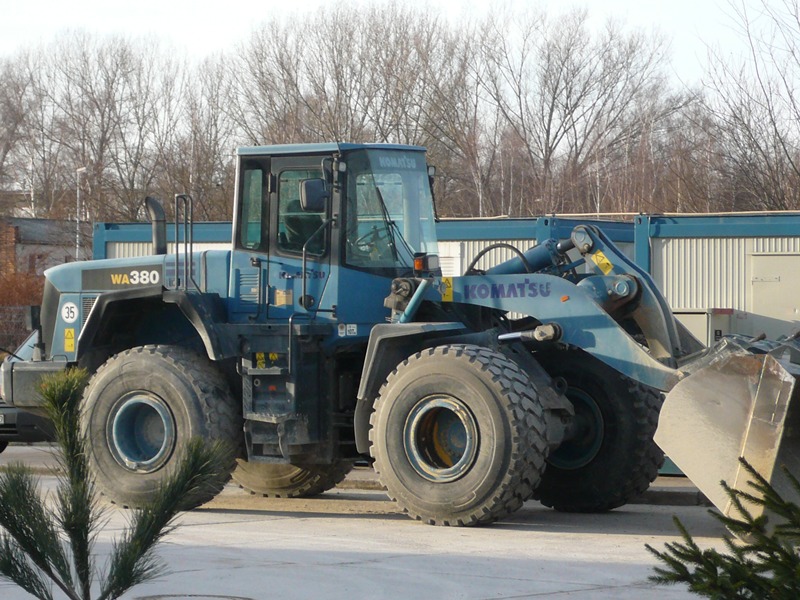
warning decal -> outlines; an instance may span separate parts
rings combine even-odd
[[[453,285],[451,277],[443,277],[441,281],[442,302],[453,302]]]
[[[614,267],[613,265],[606,256],[603,252],[598,250],[596,253],[590,255],[591,260],[594,262],[603,273],[604,275],[608,275],[612,271]]]
[[[75,328],[66,328],[64,335],[64,352],[75,352]]]

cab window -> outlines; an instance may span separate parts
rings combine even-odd
[[[326,237],[325,232],[317,233],[325,218],[325,212],[307,212],[302,210],[300,202],[300,188],[301,182],[307,179],[321,178],[323,174],[320,169],[293,169],[282,171],[279,176],[278,191],[278,248],[284,252],[295,253],[302,253],[303,247],[316,232],[317,234],[309,243],[307,249],[308,254],[320,256],[324,253]]]
[[[246,165],[243,170],[239,240],[240,247],[250,250],[259,251],[266,251],[267,230],[265,191],[266,172],[260,165]]]

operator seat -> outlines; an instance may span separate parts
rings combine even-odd
[[[309,213],[303,211],[299,200],[292,200],[287,204],[284,219],[286,243],[283,249],[300,252],[306,242],[322,224],[322,217],[316,213]],[[322,254],[324,235],[320,234],[310,244],[308,250],[309,254]]]

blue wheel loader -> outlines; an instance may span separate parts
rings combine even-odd
[[[443,277],[438,260],[432,178],[424,148],[400,145],[331,143],[240,148],[238,152],[231,249],[195,251],[192,238],[192,198],[183,194],[175,196],[175,246],[167,247],[164,211],[157,199],[145,199],[153,228],[153,255],[67,264],[48,270],[39,319],[30,337],[0,368],[2,400],[25,411],[42,412],[37,389],[41,376],[79,365],[92,373],[83,397],[82,422],[95,484],[113,503],[138,507],[149,500],[180,459],[191,437],[226,440],[235,451],[228,468],[194,503],[208,502],[230,478],[253,493],[279,497],[313,496],[336,486],[357,461],[370,460],[387,492],[409,516],[436,525],[481,525],[506,517],[532,497],[560,511],[608,511],[643,493],[658,473],[665,451],[711,498],[720,478],[745,486],[736,458],[743,455],[780,484],[779,463],[797,467],[797,402],[792,403],[797,348],[794,343],[727,343],[723,348],[705,349],[679,326],[651,278],[628,259],[596,227],[576,226],[569,240],[551,240],[528,249],[511,248],[515,258],[483,272],[478,255],[463,277]]]

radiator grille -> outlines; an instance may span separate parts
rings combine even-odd
[[[96,301],[97,297],[95,296],[91,296],[87,297],[83,297],[81,303],[82,304],[81,327],[84,326],[93,307]]]

